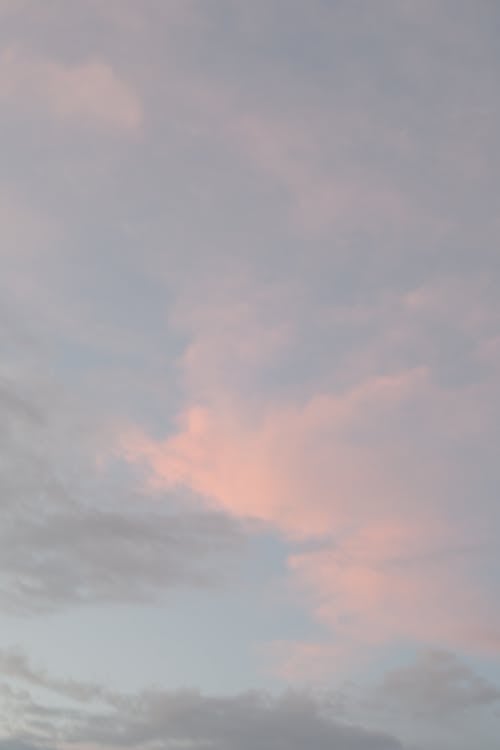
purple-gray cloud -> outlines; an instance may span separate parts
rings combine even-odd
[[[251,515],[274,529],[257,585],[296,597],[304,616],[288,651],[289,673],[300,680],[317,671],[329,679],[366,657],[382,673],[385,650],[405,645],[488,653],[494,671],[500,645],[498,463],[500,407],[499,205],[499,8],[488,0],[337,2],[286,0],[142,0],[81,0],[0,0],[0,134],[3,146],[0,196],[0,615],[39,614],[99,603],[120,618],[117,602],[154,602],[177,585],[203,589],[237,575],[243,524]],[[4,689],[8,717],[31,711],[32,738],[8,718],[0,726],[15,742],[58,744],[53,722],[65,727],[66,737],[146,746],[273,747],[378,746],[375,738],[330,722],[303,695],[295,701],[247,694],[217,699],[200,693],[140,693],[99,709],[45,705]],[[478,717],[496,705],[496,688],[453,657],[433,654],[410,667],[393,669],[382,691],[396,718],[415,711],[432,731],[431,750],[487,745]],[[11,656],[5,666],[38,691],[49,689],[63,701],[75,698],[81,686],[61,682]],[[249,650],[266,635],[222,609],[211,639],[242,632]],[[435,729],[434,706],[445,716],[443,733]],[[287,635],[268,635],[286,653]],[[106,660],[105,641],[96,645],[96,660]],[[453,737],[450,726],[461,714],[466,717]],[[117,456],[132,433],[134,448]],[[200,683],[211,679],[199,664]]]
[[[243,536],[236,525],[220,514],[193,510],[180,514],[169,501],[154,505],[146,493],[134,488],[133,476],[111,479],[105,467],[99,467],[99,425],[78,418],[61,392],[46,391],[29,382],[22,384],[19,373],[15,380],[5,377],[0,380],[0,437],[1,459],[0,492],[0,611],[21,614],[39,613],[64,608],[71,604],[155,601],[173,586],[209,587],[229,578],[224,568],[228,559],[237,559]]]

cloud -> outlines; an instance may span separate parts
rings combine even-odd
[[[342,656],[407,640],[499,652],[500,620],[494,573],[498,566],[498,295],[494,256],[497,247],[498,111],[495,39],[481,35],[472,11],[389,2],[360,11],[360,4],[314,2],[306,14],[298,2],[224,3],[222,8],[174,2],[168,8],[197,8],[196,29],[166,27],[165,3],[90,2],[70,12],[62,1],[25,18],[26,47],[9,44],[0,58],[0,99],[15,123],[43,119],[133,134],[142,126],[147,101],[148,132],[130,148],[91,153],[68,142],[51,142],[52,129],[20,144],[17,126],[7,132],[9,168],[21,192],[65,222],[56,257],[25,252],[25,245],[39,245],[44,228],[19,216],[9,236],[8,270],[2,283],[14,301],[16,321],[33,317],[49,341],[48,358],[79,400],[24,387],[17,371],[7,374],[1,394],[0,607],[29,614],[89,602],[154,600],[173,585],[203,586],[222,580],[240,540],[240,522],[250,517],[270,526],[286,543],[289,579],[308,613],[322,624],[323,642],[279,644],[294,680],[317,666],[329,676]],[[114,415],[134,425],[119,437],[130,466],[109,459],[116,439]],[[101,396],[98,406],[81,395],[91,379]],[[164,374],[181,346],[175,386]],[[245,255],[237,280],[225,271]],[[136,488],[138,467],[146,474],[146,487]],[[37,373],[41,364],[33,357],[29,370]],[[7,200],[1,218],[14,212]],[[101,728],[112,737],[112,720]],[[172,323],[174,343],[164,335]]]
[[[125,440],[128,457],[144,457],[149,463],[156,478],[168,487],[186,484],[201,495],[215,500],[225,509],[238,516],[248,516],[275,523],[278,527],[297,537],[330,534],[333,525],[340,527],[370,512],[362,493],[369,476],[374,513],[383,514],[384,497],[395,494],[397,479],[392,480],[380,465],[382,457],[349,444],[344,438],[346,430],[355,430],[357,419],[372,418],[394,408],[426,373],[415,371],[369,381],[343,395],[318,394],[304,404],[272,408],[259,417],[244,416],[224,409],[223,402],[215,409],[194,406],[181,416],[179,434],[159,445],[132,435]],[[362,455],[365,476],[357,474]]]
[[[23,682],[33,686],[40,687],[64,697],[83,702],[104,697],[104,692],[102,686],[69,680],[58,680],[53,678],[44,670],[34,668],[22,651],[12,649],[0,651],[0,675],[5,678]]]
[[[473,669],[463,662],[454,654],[443,651],[429,651],[421,654],[414,664],[399,667],[387,672],[379,689],[381,700],[403,710],[411,712],[414,716],[422,718],[431,716],[438,720],[470,710],[486,707],[492,707],[500,701],[500,687],[477,674]]]
[[[338,644],[343,642],[370,645],[392,642],[440,643],[498,653],[500,646],[500,615],[490,599],[490,592],[475,569],[478,559],[484,564],[482,547],[462,541],[457,533],[456,539],[444,529],[433,528],[430,522],[419,527],[414,522],[400,525],[367,524],[363,529],[328,547],[290,557],[291,569],[306,591],[312,592],[310,601],[318,619],[329,626]]]
[[[495,300],[484,297],[483,284],[467,286],[472,295],[468,313],[461,311],[457,301],[462,284],[421,287],[388,301],[383,295],[371,310],[355,304],[329,310],[312,307],[313,323],[324,314],[352,337],[353,344],[324,376],[321,391],[314,380],[283,391],[261,388],[276,367],[280,376],[284,362],[301,372],[304,341],[299,338],[292,295],[281,307],[264,285],[244,290],[234,300],[223,279],[214,305],[209,287],[204,303],[194,296],[187,321],[188,341],[179,363],[187,404],[179,414],[176,429],[160,441],[135,428],[122,435],[122,453],[134,465],[144,468],[150,490],[190,488],[211,508],[219,508],[237,518],[253,518],[271,525],[289,541],[289,571],[314,616],[328,627],[337,646],[351,652],[393,641],[414,641],[498,652],[500,645],[500,615],[484,572],[494,557],[495,544],[491,532],[497,521],[493,501],[486,495],[481,499],[482,514],[471,514],[467,487],[462,486],[460,456],[470,463],[479,432],[495,440],[498,392],[495,375],[480,364],[475,347],[460,352],[474,364],[471,378],[457,382],[443,377],[434,331],[476,340],[489,337],[497,316]],[[496,474],[488,455],[476,457],[491,478]],[[186,316],[173,317],[185,332]],[[456,300],[452,313],[445,301]]]
[[[396,739],[386,734],[366,730],[358,726],[343,725],[322,715],[313,701],[306,696],[289,694],[277,698],[256,694],[245,694],[229,698],[210,698],[195,694],[145,695],[123,706],[122,723],[115,719],[75,731],[73,737],[80,741],[89,736],[92,741],[105,745],[123,741],[130,746],[135,747],[161,740],[172,745],[188,742],[194,749],[211,746],[226,750],[246,750],[258,746],[278,749],[285,747],[291,750],[307,747],[349,750],[396,750],[403,747]],[[134,718],[127,722],[125,711],[135,711]]]
[[[0,381],[0,436],[1,458],[0,498],[0,610],[25,614],[54,610],[68,605],[89,602],[122,602],[154,600],[172,586],[209,586],[226,579],[223,562],[240,547],[242,536],[237,526],[219,513],[193,511],[181,514],[173,505],[153,505],[150,498],[135,489],[133,477],[111,479],[105,467],[97,464],[110,429],[81,412],[82,407],[41,381],[35,383],[18,371],[4,374]]]
[[[255,747],[295,750],[312,747],[322,750],[402,750],[403,745],[391,735],[352,724],[341,723],[332,712],[331,703],[311,694],[291,691],[275,696],[262,692],[250,692],[229,696],[208,696],[195,691],[166,691],[151,689],[135,694],[114,693],[98,687],[70,682],[64,683],[30,667],[26,659],[10,654],[0,659],[0,675],[19,680],[35,688],[43,687],[71,698],[79,704],[77,708],[47,707],[33,701],[28,694],[10,693],[18,726],[33,745],[64,743],[65,747],[91,746],[96,748],[115,747],[147,748],[158,744],[171,748],[187,745],[194,750],[211,747],[221,750],[248,750]],[[98,712],[95,706],[83,707],[90,697],[96,698],[102,705]]]
[[[32,744],[20,738],[12,737],[11,738],[5,739],[0,738],[0,750],[48,750],[48,746],[44,745]]]
[[[250,112],[234,118],[229,128],[230,134],[249,163],[287,193],[291,203],[290,216],[293,222],[306,231],[321,232],[335,227],[339,230],[353,230],[362,214],[364,230],[378,231],[383,226],[402,228],[417,224],[418,211],[409,198],[396,189],[387,178],[380,174],[365,172],[361,175],[350,169],[341,177],[325,168],[321,162],[324,146],[322,139],[324,123],[310,122],[307,129],[278,118]],[[342,139],[342,128],[356,127],[357,123],[336,122],[336,146]],[[318,143],[323,143],[321,152]],[[312,136],[316,130],[317,138]]]
[[[36,56],[17,46],[9,46],[0,53],[0,101],[5,106],[28,112],[30,116],[42,113],[59,120],[75,124],[94,125],[126,132],[136,131],[142,123],[144,115],[139,97],[114,71],[109,64],[97,59],[74,65],[68,65]]]

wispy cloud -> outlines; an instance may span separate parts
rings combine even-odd
[[[142,124],[144,115],[140,98],[132,88],[118,76],[107,62],[97,59],[71,65],[37,56],[18,46],[12,46],[3,50],[0,56],[0,102],[11,109],[15,108],[29,117],[36,117],[38,113],[75,124],[93,125],[133,132]]]

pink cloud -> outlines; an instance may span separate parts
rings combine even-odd
[[[68,65],[32,55],[17,47],[11,46],[0,54],[0,101],[19,108],[38,109],[60,120],[83,122],[126,131],[135,131],[143,122],[143,112],[140,99],[130,86],[117,75],[109,64],[98,60],[92,60],[76,65]]]
[[[247,370],[260,372],[291,339],[277,335],[270,301],[261,295],[259,305],[225,303],[223,293],[216,304],[196,304],[179,318],[192,337],[180,366],[189,399],[172,435],[159,442],[134,429],[122,435],[122,448],[128,460],[144,465],[154,488],[187,487],[205,502],[240,518],[251,518],[272,525],[292,546],[308,541],[314,548],[289,554],[289,570],[293,582],[313,614],[332,633],[332,644],[306,644],[286,657],[290,673],[309,658],[314,664],[325,647],[332,660],[337,653],[353,653],[356,648],[400,639],[497,651],[500,643],[500,616],[478,571],[488,540],[488,521],[456,509],[461,474],[449,445],[465,450],[476,441],[479,412],[484,430],[489,423],[489,382],[448,390],[435,383],[427,366],[396,370],[385,375],[353,371],[350,387],[334,386],[291,399],[248,398],[240,380]],[[409,331],[416,330],[421,310],[400,300],[401,317]],[[390,305],[388,320],[382,319],[384,332],[398,330],[402,323]],[[242,366],[231,367],[233,356]]]
[[[324,151],[319,151],[318,142],[325,138],[325,123],[312,122],[307,129],[298,124],[257,113],[235,116],[229,123],[229,132],[241,151],[254,167],[260,170],[286,190],[292,201],[293,210],[292,215],[302,228],[311,231],[322,231],[332,226],[351,227],[359,224],[359,217],[363,216],[363,226],[373,229],[388,223],[392,226],[408,226],[414,224],[418,211],[413,202],[391,183],[386,175],[364,172],[339,164],[337,170],[327,169],[321,164]],[[333,139],[330,132],[328,143],[335,153],[342,142],[342,134],[336,133]],[[353,128],[354,122],[343,122],[342,127]],[[340,126],[337,121],[330,128],[335,131]],[[317,130],[317,140],[310,134]]]
[[[267,644],[263,650],[266,666],[271,669],[274,674],[288,683],[321,683],[335,674],[339,675],[349,658],[345,649],[345,644],[328,642],[296,641],[278,641]]]
[[[498,650],[500,643],[500,617],[490,612],[487,594],[468,573],[469,555],[462,525],[455,520],[453,534],[446,524],[446,505],[436,505],[436,495],[421,497],[422,486],[405,483],[402,467],[390,463],[399,459],[388,445],[357,445],[347,437],[364,419],[384,419],[422,378],[422,373],[411,373],[370,383],[342,398],[318,395],[302,407],[287,407],[266,415],[257,423],[248,415],[225,414],[202,407],[192,407],[180,419],[178,433],[159,444],[140,434],[124,439],[128,459],[146,461],[155,483],[161,487],[187,486],[209,503],[239,517],[249,517],[270,523],[294,541],[318,538],[329,540],[322,549],[289,556],[289,570],[317,619],[330,628],[338,647],[351,650],[354,644],[378,644],[397,638]],[[301,653],[299,661],[317,652],[313,645]]]
[[[318,619],[330,627],[337,641],[348,646],[356,643],[377,644],[396,639],[432,643],[446,643],[456,647],[498,651],[500,647],[500,615],[493,611],[487,590],[471,573],[468,551],[449,529],[427,523],[419,526],[412,521],[406,524],[369,525],[334,545],[318,551],[292,556],[289,562],[294,573],[309,593],[313,592],[313,608]]]
[[[376,517],[390,506],[391,499],[403,490],[399,480],[388,473],[383,458],[372,445],[357,445],[348,439],[345,432],[359,430],[359,419],[373,418],[396,405],[425,376],[425,372],[412,371],[391,377],[380,378],[364,384],[341,396],[317,395],[302,405],[277,407],[258,416],[250,414],[244,406],[239,413],[221,397],[215,409],[203,406],[192,406],[180,417],[178,433],[161,443],[156,443],[145,436],[132,433],[123,440],[128,458],[146,460],[156,480],[170,487],[186,485],[202,496],[233,514],[269,522],[293,537],[323,536],[372,514]]]
[[[184,126],[196,133],[207,133],[223,142],[232,159],[236,157],[244,168],[263,177],[267,189],[272,188],[282,195],[284,207],[292,224],[302,232],[317,234],[335,228],[359,230],[361,216],[363,228],[371,232],[383,229],[408,229],[423,221],[429,224],[429,213],[425,218],[415,198],[387,173],[373,166],[369,168],[359,166],[359,158],[355,155],[350,159],[354,132],[361,143],[375,141],[405,153],[409,146],[400,130],[373,122],[367,127],[365,115],[350,109],[335,111],[313,106],[299,116],[284,116],[271,107],[259,108],[238,90],[220,81],[192,75],[184,77],[182,81],[169,80],[170,95],[186,118]],[[432,224],[437,226],[441,222],[433,215]]]

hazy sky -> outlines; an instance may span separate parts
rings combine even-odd
[[[486,0],[0,0],[0,750],[498,750],[500,716],[500,2]]]

